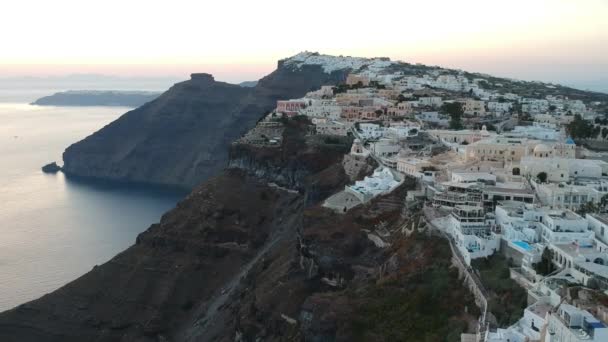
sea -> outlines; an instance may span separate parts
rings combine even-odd
[[[0,93],[0,311],[7,310],[57,289],[110,259],[115,255],[133,244],[137,235],[159,220],[162,214],[174,207],[179,200],[185,196],[184,192],[162,189],[111,184],[68,179],[62,173],[46,174],[41,172],[41,166],[53,161],[61,162],[65,148],[98,130],[131,109],[122,107],[45,107],[29,105],[36,97],[53,94],[50,90],[37,90],[24,94],[13,92]]]

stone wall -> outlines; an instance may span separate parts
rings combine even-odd
[[[507,240],[503,239],[501,239],[500,252],[500,254],[506,258],[508,260],[512,260],[514,266],[521,266],[524,255],[520,252],[510,246]]]

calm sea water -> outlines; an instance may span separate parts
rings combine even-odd
[[[159,190],[112,186],[73,181],[65,178],[62,174],[43,174],[39,167],[51,161],[61,161],[61,154],[66,147],[94,132],[126,112],[129,108],[77,107],[41,107],[12,103],[0,103],[0,312],[54,290],[90,270],[94,265],[102,263],[134,243],[136,236],[151,224],[157,222],[162,214],[173,207],[184,194]]]

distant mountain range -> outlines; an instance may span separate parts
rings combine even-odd
[[[242,87],[255,87],[258,83],[258,81],[245,81],[238,84]]]
[[[161,94],[160,92],[138,91],[119,91],[113,90],[109,91],[87,90],[80,90],[78,91],[71,91],[59,92],[52,95],[43,97],[33,102],[32,105],[38,105],[45,106],[49,105],[54,106],[114,106],[137,107],[155,99]]]
[[[608,79],[600,79],[596,80],[586,81],[568,82],[567,84],[575,88],[584,90],[608,93]]]

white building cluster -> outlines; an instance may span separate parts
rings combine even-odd
[[[313,134],[354,136],[350,156],[352,167],[373,158],[380,166],[369,176],[351,182],[343,191],[332,196],[326,206],[342,213],[392,191],[408,176],[417,179],[418,189],[408,192],[407,199],[424,201],[426,208],[443,214],[428,221],[446,234],[468,267],[473,260],[499,253],[512,260],[511,277],[524,285],[532,299],[518,322],[510,327],[485,333],[483,340],[492,342],[557,341],[608,341],[606,322],[608,315],[588,306],[576,305],[560,289],[566,284],[608,291],[608,216],[602,213],[608,203],[608,163],[599,159],[585,159],[582,149],[568,137],[564,128],[578,113],[585,118],[597,115],[585,102],[561,96],[530,97],[499,90],[501,85],[479,75],[473,78],[467,73],[436,68],[425,73],[405,74],[391,60],[325,56],[311,53],[303,53],[283,62],[293,68],[316,65],[328,73],[347,68],[352,70],[342,85],[321,87],[299,99],[278,101],[274,114],[290,116],[301,115],[308,117],[315,126]],[[445,129],[451,122],[443,107],[457,102],[461,105],[466,128],[458,130]],[[555,271],[550,274],[541,274],[537,266],[548,262]]]

